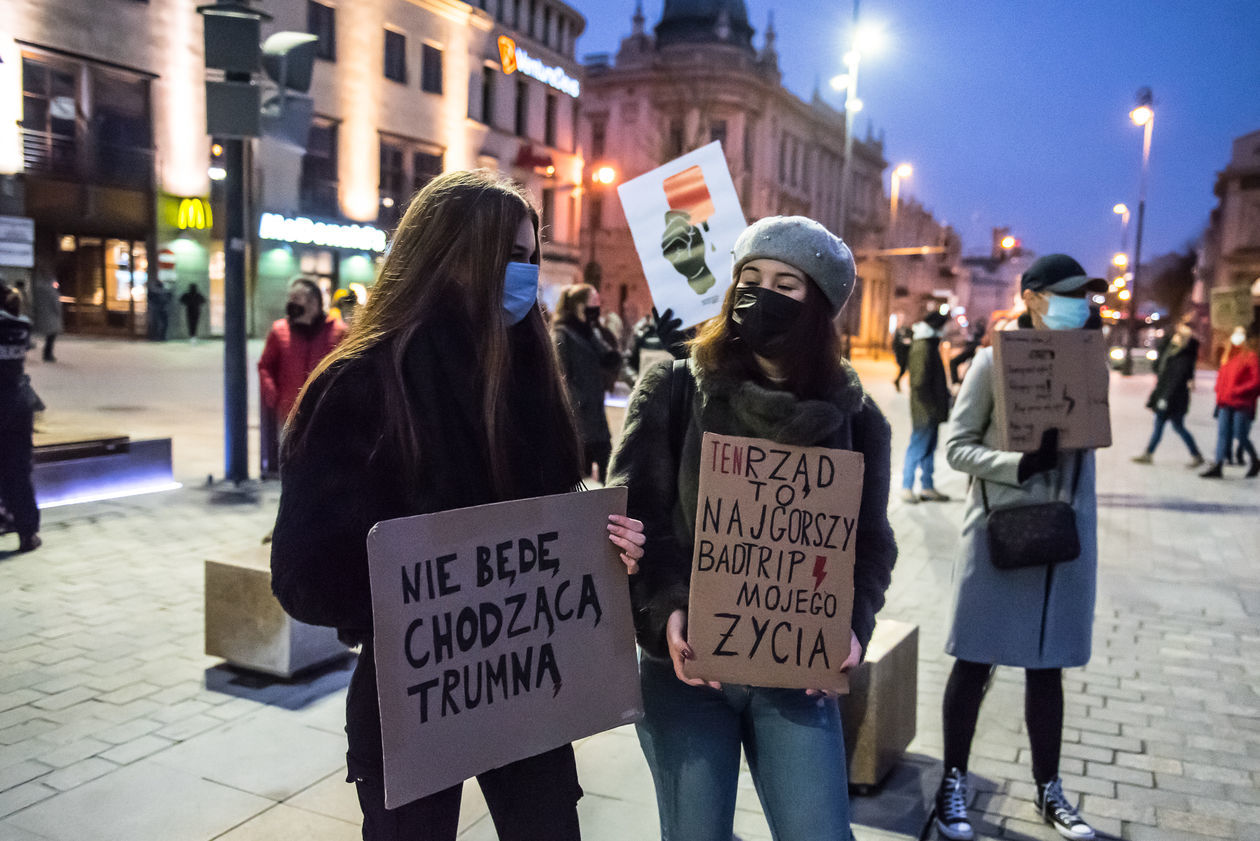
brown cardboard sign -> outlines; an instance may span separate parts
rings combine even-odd
[[[617,488],[515,501],[380,522],[369,532],[368,546],[387,808],[395,808],[486,771],[638,719],[642,711],[627,573],[606,530],[608,514],[625,512],[627,491]]]
[[[1022,329],[994,333],[994,369],[995,421],[999,449],[1018,452],[1031,452],[1039,448],[1043,431],[1052,427],[1059,429],[1059,447],[1065,449],[1106,448],[1112,444],[1109,407],[1109,371],[1107,366],[1105,337],[1097,330],[1060,330]]]
[[[766,440],[705,432],[702,445],[688,621],[688,640],[697,657],[686,669],[690,676],[766,687],[809,688],[848,692],[848,678],[838,670],[849,654],[856,533],[862,490],[864,459],[860,453],[817,447],[795,447]]]

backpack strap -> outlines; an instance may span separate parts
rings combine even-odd
[[[690,416],[689,411],[696,388],[695,380],[688,366],[688,358],[673,360],[669,377],[670,393],[669,433],[671,451],[675,467],[680,463],[683,443]]]

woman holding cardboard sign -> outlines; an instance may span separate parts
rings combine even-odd
[[[348,780],[355,782],[364,817],[363,837],[375,841],[453,841],[457,833],[461,785],[389,810],[384,805],[382,741],[373,652],[373,629],[366,538],[374,523],[394,518],[567,492],[581,487],[580,447],[551,343],[537,302],[539,274],[538,217],[521,186],[485,172],[451,172],[434,179],[413,199],[400,224],[372,295],[347,337],[313,372],[297,401],[282,450],[282,493],[272,549],[273,589],[286,611],[299,621],[338,628],[344,642],[363,645],[347,697]],[[572,748],[567,746],[477,775],[500,838],[527,841],[579,838],[576,804],[580,794]],[[615,515],[607,530],[632,573],[643,552],[642,523]]]
[[[695,654],[687,638],[687,614],[697,511],[701,443],[705,432],[765,439],[792,446],[818,446],[860,452],[865,460],[856,545],[851,626],[840,630],[848,648],[827,662],[839,672],[857,665],[870,638],[897,553],[887,514],[890,471],[890,427],[840,353],[835,319],[853,288],[855,273],[850,249],[821,225],[803,217],[772,217],[753,224],[739,237],[734,250],[734,279],[720,315],[701,327],[689,365],[662,363],[643,374],[630,403],[623,435],[613,463],[610,484],[629,486],[629,514],[644,521],[647,540],[641,573],[632,582],[645,712],[638,734],[655,782],[663,839],[729,841],[732,834],[741,749],[745,751],[775,841],[850,838],[845,749],[837,700],[814,691],[709,683],[687,673]]]
[[[970,841],[975,835],[967,813],[967,766],[981,702],[994,668],[999,665],[1025,668],[1025,719],[1030,739],[1036,809],[1066,839],[1093,839],[1095,834],[1064,794],[1059,769],[1063,716],[1062,669],[1084,666],[1090,659],[1097,559],[1095,473],[1093,450],[1059,452],[1057,430],[1048,430],[1038,451],[1025,453],[998,450],[998,424],[995,420],[996,367],[992,348],[979,350],[964,380],[951,417],[953,430],[946,447],[949,466],[973,477],[962,534],[962,549],[954,571],[955,591],[946,651],[956,658],[943,698],[945,774],[936,795],[936,828],[950,841]],[[1086,327],[1092,313],[1087,295],[1106,289],[1106,281],[1090,278],[1073,258],[1058,253],[1037,259],[1020,279],[1026,311],[1018,326],[1035,330],[1073,330]],[[1070,545],[1074,548],[1055,556],[1055,552]]]

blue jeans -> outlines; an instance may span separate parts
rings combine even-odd
[[[1233,450],[1231,443],[1235,441],[1256,461],[1258,455],[1249,437],[1252,420],[1244,412],[1226,407],[1220,406],[1217,413],[1218,429],[1218,436],[1215,461],[1222,464]]]
[[[919,469],[922,490],[933,490],[934,453],[937,445],[939,424],[931,424],[926,426],[914,428],[906,454],[903,476],[903,488],[913,490],[916,470]]]
[[[1165,412],[1156,410],[1155,415],[1155,423],[1152,435],[1146,449],[1147,454],[1154,453],[1162,437],[1165,423],[1171,423],[1174,430],[1185,443],[1193,457],[1200,457],[1200,453],[1192,434],[1184,427],[1183,416],[1170,416]]]
[[[808,841],[850,838],[846,757],[839,709],[836,700],[806,695],[805,691],[724,684],[721,690],[685,685],[674,674],[672,663],[644,656],[640,664],[645,716],[637,726],[640,742],[654,779],[663,841],[731,841],[742,747],[773,838],[777,841]]]

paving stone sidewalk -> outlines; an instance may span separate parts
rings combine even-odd
[[[220,504],[203,488],[45,511],[44,548],[30,555],[6,555],[12,536],[0,541],[0,839],[203,841],[265,839],[347,840],[359,837],[353,786],[344,785],[342,711],[349,659],[297,682],[278,681],[235,672],[202,654],[202,562],[255,545],[272,523],[278,490],[265,486],[258,504]],[[1142,409],[1150,379],[1113,380],[1115,447],[1100,453],[1100,580],[1093,662],[1069,673],[1063,769],[1067,787],[1105,837],[1142,841],[1260,838],[1260,581],[1260,480],[1244,481],[1236,468],[1223,482],[1204,481],[1182,467],[1185,452],[1176,437],[1166,439],[1152,467],[1129,463],[1149,435],[1150,414]],[[925,817],[924,805],[938,778],[941,747],[939,703],[950,660],[942,653],[943,627],[962,502],[907,506],[894,500],[891,512],[901,551],[884,616],[921,625],[917,740],[881,791],[853,800],[858,841],[914,837]],[[1022,674],[1000,669],[982,712],[972,768],[981,837],[1043,841],[1058,837],[1033,812],[1026,733],[1022,729]],[[602,841],[657,837],[651,782],[632,730],[623,729],[584,740],[578,747],[585,837]],[[898,472],[909,431],[907,397],[892,390],[890,365],[865,361],[858,366],[878,402],[894,423],[894,473]],[[770,838],[746,773],[742,779],[736,834],[747,841]],[[1213,446],[1210,375],[1201,375],[1189,426],[1206,450]],[[496,837],[475,786],[467,787],[461,839]],[[938,487],[960,500],[966,485],[941,459]],[[196,418],[180,419],[181,433],[212,438],[218,414],[199,433]],[[178,377],[204,376],[213,389],[217,370],[181,364]],[[45,386],[44,398],[74,398]]]

